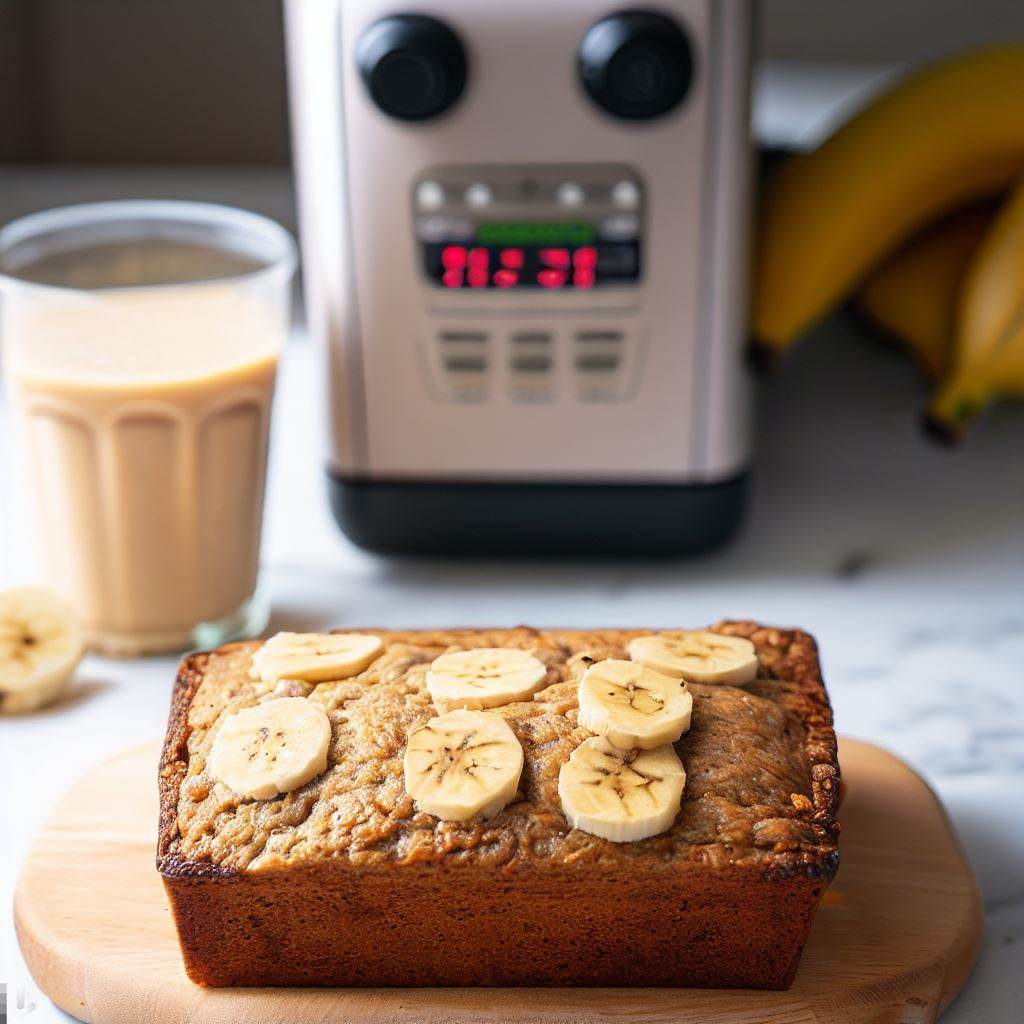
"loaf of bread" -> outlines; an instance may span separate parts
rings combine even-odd
[[[752,641],[757,657],[756,680],[738,684],[687,681],[693,704],[690,726],[672,746],[686,773],[681,806],[666,832],[619,843],[569,825],[560,797],[558,776],[575,750],[593,734],[579,723],[579,680],[588,667],[607,659],[629,659],[629,643],[649,630],[548,630],[356,631],[381,638],[381,649],[363,670],[339,681],[266,680],[251,672],[258,641],[187,656],[177,676],[161,767],[158,859],[190,979],[205,986],[376,986],[557,985],[788,988],[821,896],[836,870],[839,775],[835,734],[814,640],[804,632],[729,621],[711,629]],[[531,696],[495,707],[522,746],[522,770],[506,805],[491,816],[448,821],[426,812],[408,792],[402,765],[409,737],[439,713],[425,680],[432,663],[447,651],[518,647],[541,661],[547,673]],[[211,771],[211,749],[226,720],[238,712],[283,697],[306,697],[329,722],[326,766],[298,788],[260,799],[238,794]]]

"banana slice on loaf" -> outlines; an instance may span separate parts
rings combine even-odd
[[[321,705],[302,697],[282,697],[267,701],[228,715],[218,729],[208,761],[208,768],[212,776],[240,796],[255,799],[270,799],[300,787],[326,770],[332,731],[327,713]]]
[[[296,679],[314,683],[351,677],[366,668],[382,651],[384,642],[377,636],[361,634],[331,634],[279,632],[263,644],[253,656],[251,674],[266,683],[275,684],[282,679]]]
[[[459,709],[433,718],[409,735],[404,761],[405,788],[421,811],[445,820],[463,821],[478,815],[486,819],[500,812],[516,795],[524,760],[522,747],[508,723],[498,713]]]
[[[628,649],[631,659],[664,674],[702,683],[722,683],[740,685],[754,681],[759,670],[755,646],[745,638],[724,635],[705,630],[667,632],[636,638],[630,642]]]
[[[636,841],[664,832],[671,827],[679,810],[686,777],[682,764],[669,744],[650,750],[618,748],[602,735],[585,740],[574,752],[559,772],[558,791],[564,813],[571,826],[614,842]]]
[[[605,736],[617,747],[651,749],[675,742],[690,726],[693,700],[684,680],[663,674],[636,662],[610,659],[593,664],[585,673],[578,689],[578,720],[580,725],[594,733]]]
[[[426,676],[426,685],[433,701],[446,709],[464,708],[481,710],[527,699],[543,685],[547,672],[545,665],[527,651],[511,648],[479,648],[447,653],[434,660]]]

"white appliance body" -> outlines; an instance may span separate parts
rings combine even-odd
[[[451,109],[433,119],[413,123],[389,117],[373,101],[355,60],[356,42],[372,23],[410,8],[380,0],[286,0],[292,111],[308,315],[311,332],[325,350],[330,414],[330,470],[336,479],[354,483],[628,485],[704,486],[741,477],[749,456],[749,397],[742,355],[746,323],[750,170],[748,97],[751,11],[748,0],[664,0],[656,7],[683,27],[693,55],[693,81],[678,108],[651,120],[625,121],[598,108],[580,83],[576,56],[588,27],[612,11],[631,10],[593,0],[519,0],[515,4],[466,0],[427,0],[415,11],[441,19],[461,38],[469,61],[464,92]],[[481,239],[490,244],[475,287],[468,285]],[[522,263],[521,241],[547,243]]]

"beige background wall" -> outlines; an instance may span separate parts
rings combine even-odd
[[[0,102],[0,160],[83,162],[283,163],[288,159],[281,18],[279,0],[0,0],[0,64],[4,87]]]
[[[0,161],[98,163],[280,164],[288,161],[280,0],[0,0]],[[762,55],[773,58],[884,64],[916,60],[988,40],[1024,37],[1024,3],[1003,0],[763,0],[759,29]]]
[[[775,58],[817,61],[891,64],[926,59],[972,46],[1012,39],[1024,40],[1024,4],[1019,0],[763,0],[760,30],[762,52]]]

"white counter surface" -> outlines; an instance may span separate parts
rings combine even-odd
[[[949,1024],[1014,1024],[1024,1003],[1024,584],[1024,469],[1024,411],[1005,409],[987,419],[961,451],[937,450],[922,438],[915,419],[922,395],[914,374],[895,354],[868,343],[848,324],[839,320],[806,343],[777,377],[761,386],[754,492],[747,526],[735,545],[720,553],[685,562],[572,564],[379,560],[348,545],[330,521],[323,493],[313,353],[301,337],[287,351],[274,429],[264,573],[274,607],[273,627],[484,625],[691,625],[726,616],[751,616],[770,623],[802,625],[817,634],[840,732],[884,745],[910,762],[940,792],[978,875],[986,904],[986,930],[981,960],[967,989],[945,1016]],[[87,658],[66,701],[34,717],[0,720],[0,757],[6,817],[0,837],[0,900],[9,907],[16,871],[54,801],[84,770],[125,747],[161,738],[175,659],[117,660]],[[32,1020],[68,1020],[39,995],[21,964],[6,908],[0,926],[0,980],[8,979],[12,1019],[17,988],[38,1004]],[[22,577],[27,565],[12,533],[11,496],[0,475],[4,509],[2,584]]]
[[[938,449],[917,428],[923,388],[905,360],[868,340],[848,322],[838,319],[807,340],[777,376],[760,386],[753,496],[744,533],[726,551],[687,562],[570,564],[381,560],[356,550],[334,529],[324,497],[318,412],[319,377],[308,342],[298,337],[286,353],[274,424],[264,554],[265,582],[274,605],[272,628],[463,625],[679,626],[741,616],[806,627],[819,638],[839,731],[889,747],[915,767],[940,794],[976,871],[985,899],[986,926],[981,959],[967,988],[944,1017],[944,1024],[1018,1024],[1024,1017],[1024,470],[1024,408],[997,410],[957,452]],[[88,657],[67,699],[45,713],[0,723],[0,983],[6,981],[12,1022],[26,1015],[16,1004],[20,988],[36,1022],[69,1020],[37,991],[18,955],[8,911],[17,870],[54,801],[84,770],[124,748],[162,737],[175,658],[114,661]],[[126,194],[199,196],[264,210],[288,221],[290,205],[277,177],[267,183],[252,173],[241,185],[230,172],[162,175],[98,170],[78,176],[70,194],[58,172],[21,174],[0,191],[0,219],[56,203]],[[767,75],[757,111],[761,135],[779,143],[816,135],[843,104],[882,77],[856,73],[837,88],[812,88],[803,77]],[[3,470],[7,434],[0,428],[0,586],[26,579],[32,571],[11,509],[15,499]]]

